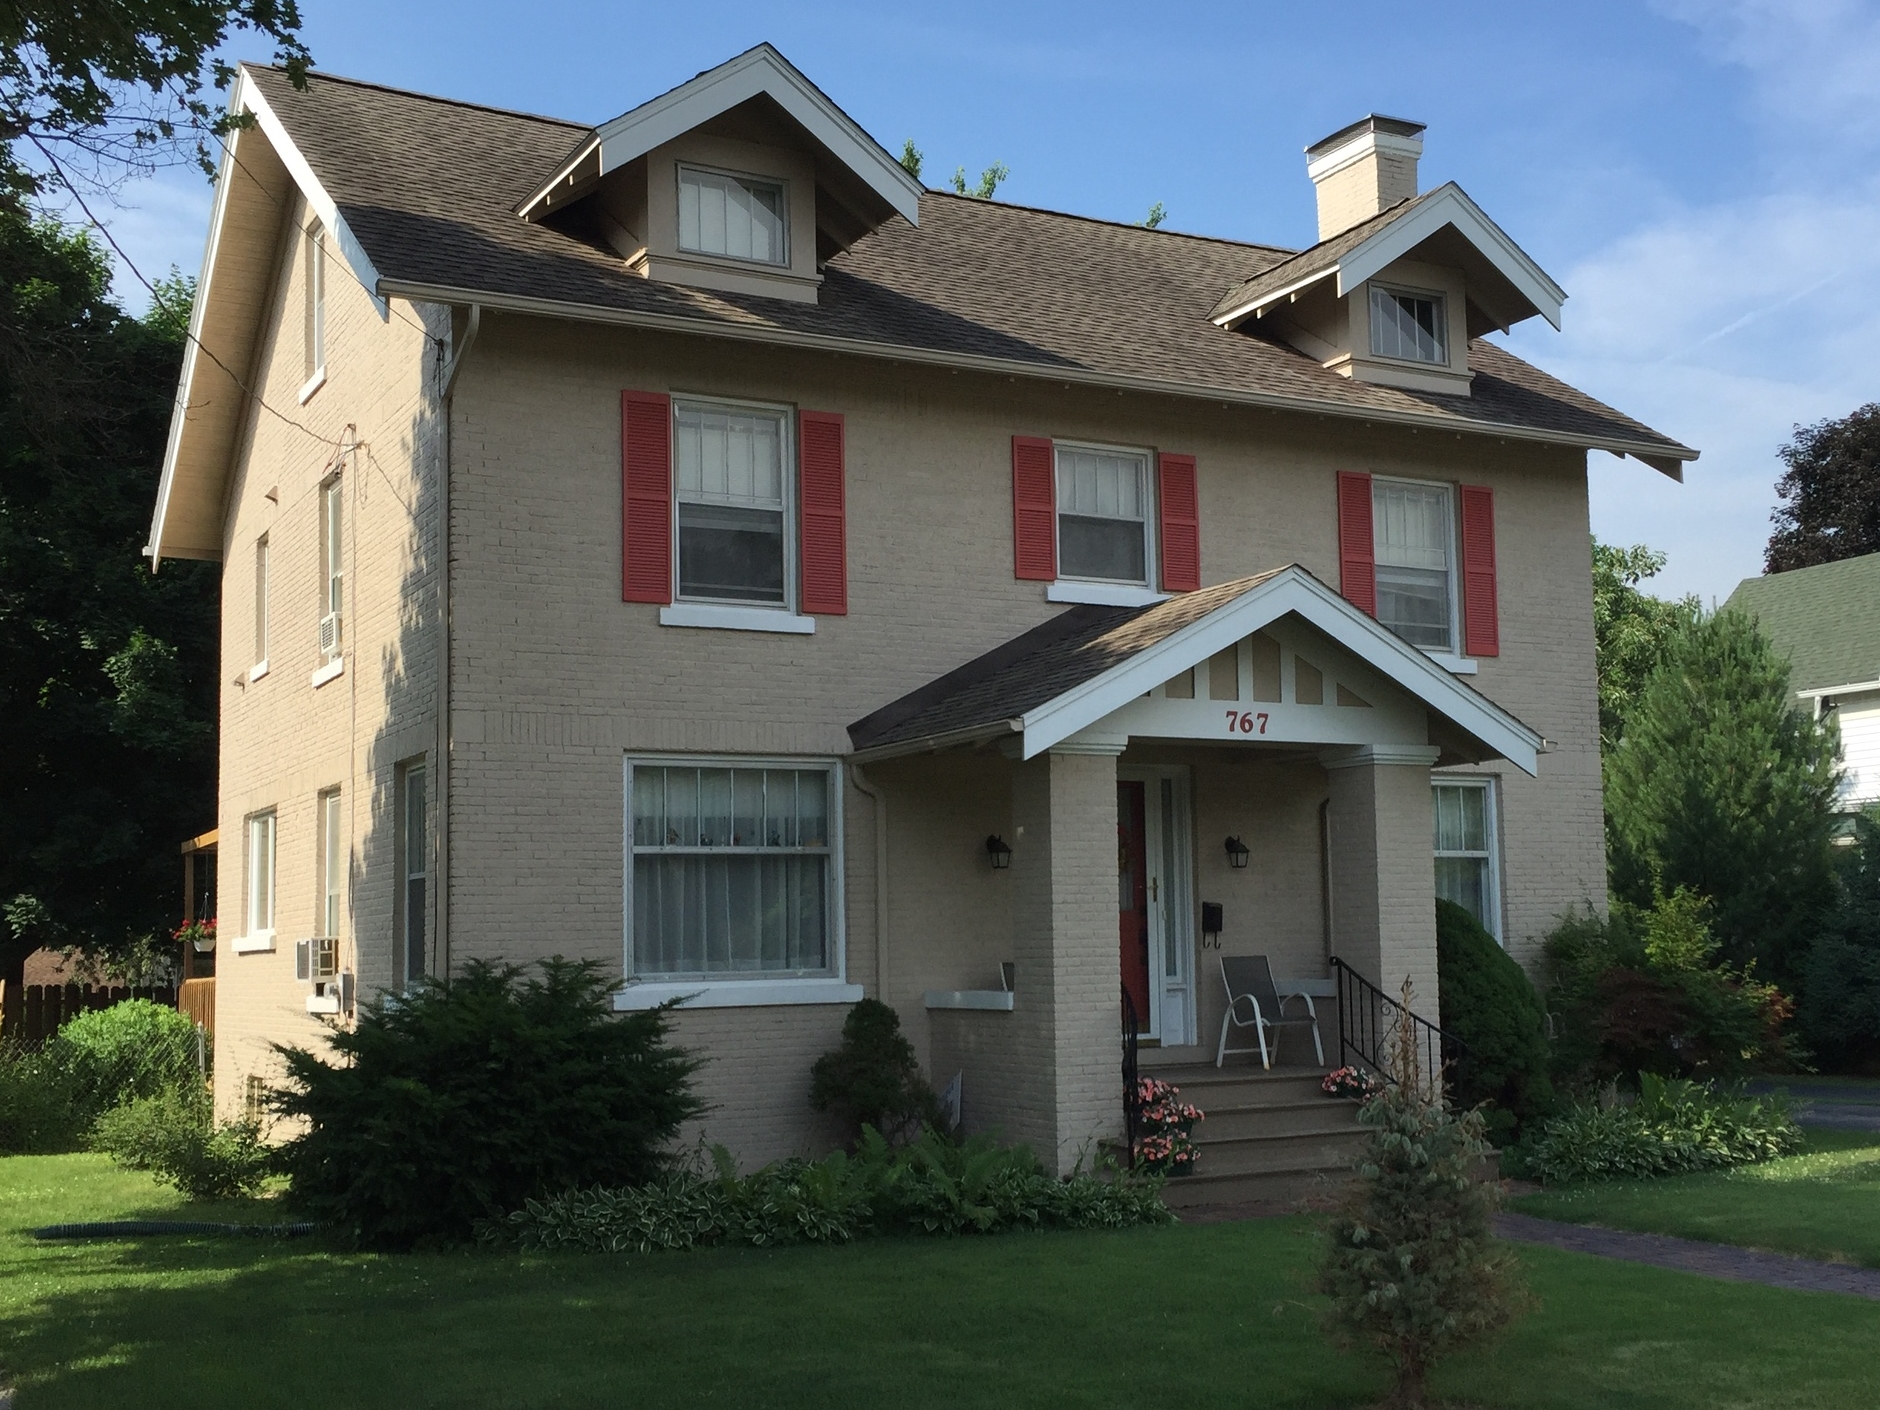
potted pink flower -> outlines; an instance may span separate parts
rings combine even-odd
[[[1194,1124],[1204,1119],[1204,1113],[1194,1105],[1180,1101],[1179,1088],[1153,1077],[1138,1077],[1135,1096],[1138,1110],[1137,1133],[1133,1154],[1138,1168],[1173,1176],[1191,1174],[1200,1154],[1190,1138]]]
[[[1362,1100],[1366,1100],[1381,1090],[1382,1084],[1380,1080],[1359,1067],[1347,1065],[1328,1073],[1322,1081],[1322,1091],[1329,1096]]]

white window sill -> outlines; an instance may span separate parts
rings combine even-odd
[[[298,393],[298,403],[303,405],[323,386],[326,379],[326,369],[322,366],[303,384]]]
[[[697,603],[677,603],[660,608],[661,626],[733,630],[789,634],[814,634],[816,618],[791,613],[782,609]]]
[[[1451,673],[1457,675],[1473,675],[1478,673],[1478,662],[1474,659],[1464,657],[1449,653],[1424,649],[1424,653],[1433,661]]]
[[[246,953],[271,952],[275,949],[275,934],[271,930],[232,938],[230,944],[232,951],[239,954]]]
[[[269,663],[264,660],[250,667],[247,678],[250,683],[256,682],[265,677],[269,672]]]
[[[924,1006],[928,1009],[1010,1011],[1014,1009],[1014,993],[1002,990],[937,991],[926,991],[923,997]]]
[[[311,673],[311,686],[315,689],[344,674],[344,656],[337,656]]]
[[[1070,580],[1059,580],[1046,585],[1046,600],[1050,602],[1130,607],[1148,606],[1167,600],[1169,596],[1145,587]]]
[[[682,999],[684,1008],[697,1009],[722,1007],[853,1004],[865,996],[862,987],[836,979],[756,979],[748,980],[703,980],[686,983],[664,981],[630,984],[614,995],[614,1010],[619,1012],[649,1009],[673,999]]]

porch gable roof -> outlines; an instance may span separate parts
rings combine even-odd
[[[1144,608],[1081,606],[1072,608],[849,725],[852,747],[860,758],[882,758],[1014,736],[1024,759],[1061,744],[1181,673],[1289,614],[1299,617],[1422,704],[1527,773],[1534,774],[1544,741],[1538,733],[1357,608],[1296,563],[1182,595]]]

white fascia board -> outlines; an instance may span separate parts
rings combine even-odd
[[[922,188],[904,168],[770,46],[765,43],[596,129],[600,150],[599,174],[605,175],[759,94],[768,94],[843,163],[912,224],[918,225],[918,202]],[[532,207],[540,192],[523,206]]]
[[[1338,266],[1338,293],[1343,297],[1448,225],[1452,225],[1502,273],[1558,331],[1561,325],[1561,309],[1568,295],[1459,188],[1452,185],[1441,189],[1399,219],[1392,222],[1343,258]]]
[[[338,249],[339,253],[370,297],[382,320],[389,318],[389,299],[379,291],[380,276],[340,213],[334,200],[326,191],[259,90],[252,83],[244,83],[237,88],[237,99],[255,116],[258,127],[266,134],[283,164]]]
[[[225,139],[215,184],[211,214],[190,317],[149,538],[144,552],[154,573],[162,561],[163,533],[196,369],[200,355],[200,333],[205,311],[213,291],[216,257],[227,211],[235,149],[244,133],[238,128]],[[230,101],[231,111],[240,111],[244,89],[250,86],[245,73],[239,72]]]
[[[1825,687],[1796,690],[1795,695],[1799,698],[1819,699],[1825,697],[1880,691],[1880,679]]]
[[[1339,273],[1340,265],[1333,264],[1238,306],[1213,318],[1213,322],[1224,328],[1231,328],[1250,315],[1259,316],[1275,305],[1292,299],[1307,289]]]
[[[1175,674],[1189,668],[1289,612],[1295,613],[1388,679],[1489,746],[1496,753],[1530,775],[1536,774],[1542,737],[1482,695],[1461,684],[1422,651],[1406,643],[1296,567],[1288,568],[1120,665],[1023,716],[1023,758],[1032,758],[1107,716]]]

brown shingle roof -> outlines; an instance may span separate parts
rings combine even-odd
[[[1095,678],[1219,608],[1282,569],[1219,584],[1143,608],[1076,606],[849,725],[850,740],[857,751],[944,737],[995,733],[1007,723]]]
[[[1243,307],[1267,293],[1284,289],[1321,272],[1328,271],[1377,232],[1414,208],[1432,192],[1398,202],[1380,213],[1331,238],[1287,258],[1229,290],[1218,302],[1211,315],[1217,317]]]
[[[592,129],[315,74],[299,91],[275,68],[247,69],[387,284],[579,306],[627,315],[663,316],[756,337],[835,339],[892,354],[991,359],[1034,374],[1133,381],[1179,393],[1260,398],[1313,405],[1335,414],[1407,418],[1465,429],[1502,427],[1580,443],[1680,452],[1678,444],[1484,341],[1471,344],[1474,396],[1436,395],[1354,382],[1281,343],[1218,328],[1208,319],[1223,293],[1292,257],[1283,249],[1171,233],[927,191],[918,230],[896,217],[828,263],[819,302],[810,304],[682,287],[637,277],[614,255],[513,213]]]

